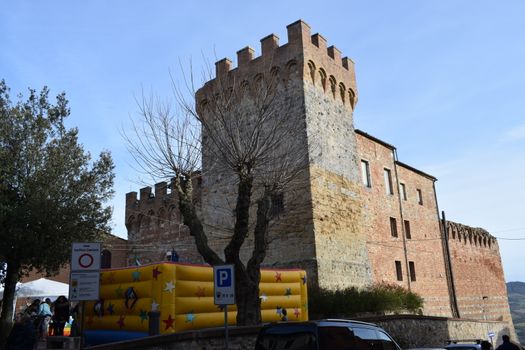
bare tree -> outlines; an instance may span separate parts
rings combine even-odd
[[[196,91],[191,79],[184,81],[191,94],[191,100],[185,98],[186,92],[174,83],[174,104],[164,103],[158,99],[142,97],[138,102],[141,118],[141,122],[134,122],[132,135],[125,135],[129,150],[143,170],[157,179],[173,178],[184,224],[188,226],[199,253],[209,265],[230,264],[235,265],[237,316],[237,325],[253,325],[261,322],[259,291],[260,267],[267,255],[270,226],[280,218],[274,214],[275,197],[293,189],[299,176],[308,168],[307,147],[298,140],[305,140],[304,117],[291,112],[296,106],[289,92],[291,81],[283,78],[278,69],[268,70],[251,81],[241,80],[231,73],[218,76]],[[235,203],[223,256],[215,251],[208,242],[208,238],[213,236],[214,222],[204,222],[197,205],[193,200],[193,187],[197,176],[209,177],[219,173],[231,183],[220,190],[227,196],[233,194]],[[250,239],[251,253],[246,261],[241,260],[241,251]]]

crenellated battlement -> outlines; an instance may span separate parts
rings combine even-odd
[[[454,222],[448,221],[447,222],[449,234],[448,236],[449,240],[456,240],[465,244],[469,244],[480,247],[485,248],[490,248],[497,249],[497,242],[496,238],[487,231],[481,228],[476,228]]]
[[[255,51],[252,47],[247,46],[237,51],[237,67],[233,68],[233,61],[229,58],[223,58],[215,63],[215,78],[205,84],[208,86],[213,85],[216,80],[234,80],[250,82],[259,74],[278,71],[283,73],[282,79],[291,79],[294,73],[299,73],[302,78],[321,89],[335,100],[339,101],[352,110],[357,102],[357,89],[355,79],[354,62],[347,57],[342,57],[341,51],[334,45],[328,47],[326,39],[319,33],[311,35],[310,26],[301,19],[287,26],[287,33],[288,43],[280,46],[278,35],[270,34],[260,40],[260,56],[255,56]],[[197,95],[199,103],[204,98],[202,88]]]
[[[165,196],[171,196],[174,192],[168,192],[168,186],[167,182],[161,182],[154,185],[154,192],[151,186],[142,187],[139,191],[139,195],[136,191],[128,192],[126,195],[126,207],[130,206],[139,207],[143,204],[151,206],[157,201],[161,200],[165,200]]]

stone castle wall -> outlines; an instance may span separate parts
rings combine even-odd
[[[196,250],[193,237],[190,236],[187,226],[183,225],[180,212],[178,208],[178,197],[175,191],[168,191],[168,185],[165,181],[155,184],[154,192],[150,186],[140,189],[140,196],[135,192],[126,193],[126,208],[125,215],[128,234],[127,264],[132,266],[138,263],[143,264],[158,261],[165,261],[168,253],[175,249],[181,262],[202,263],[203,259]],[[195,197],[199,197],[200,193],[197,181],[195,185]]]

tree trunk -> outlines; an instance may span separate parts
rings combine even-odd
[[[0,348],[4,344],[8,336],[12,326],[12,322],[14,314],[14,301],[16,289],[16,285],[18,281],[20,269],[20,265],[17,263],[8,262],[7,267],[4,290],[2,305],[2,309],[0,317]]]
[[[268,229],[269,225],[270,195],[266,193],[257,203],[257,212],[256,223],[254,231],[254,248],[252,252],[252,256],[248,262],[246,269],[241,265],[236,270],[236,274],[241,272],[243,280],[243,286],[236,285],[236,295],[241,296],[237,298],[237,306],[238,310],[237,321],[237,325],[256,325],[262,323],[261,310],[261,301],[259,295],[260,270],[260,266],[266,256],[266,252],[268,247],[267,238]],[[240,279],[236,278],[237,282]]]
[[[256,282],[250,278],[241,262],[235,264],[235,287],[237,311],[237,325],[248,326],[253,325],[257,325],[261,323],[261,304],[259,296],[259,278]]]

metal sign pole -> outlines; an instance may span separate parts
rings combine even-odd
[[[232,305],[235,304],[235,280],[234,265],[214,265],[214,304],[224,307],[224,317],[225,339],[225,349],[228,350],[229,346],[228,327],[228,305]]]
[[[225,350],[228,350],[229,346],[228,331],[228,305],[225,305],[224,309],[225,311]]]
[[[80,318],[80,330],[79,334],[80,338],[80,343],[81,347],[83,347],[85,343],[84,341],[84,337],[85,319],[84,321],[85,315],[85,301],[81,301],[79,306]],[[78,318],[78,313],[77,316]]]

